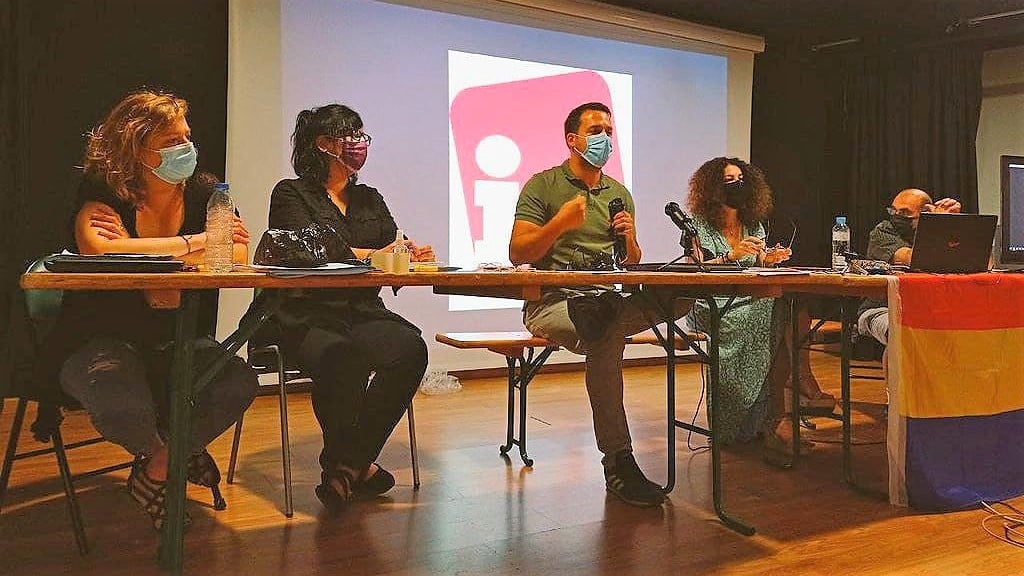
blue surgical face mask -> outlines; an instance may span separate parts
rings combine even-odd
[[[573,148],[579,154],[589,163],[597,168],[602,168],[607,162],[612,151],[612,141],[610,136],[605,132],[586,136],[587,144],[586,150],[582,153]]]
[[[186,142],[181,144],[153,151],[160,153],[161,163],[155,167],[149,167],[157,177],[171,184],[180,184],[193,175],[197,165],[197,150],[192,142]]]

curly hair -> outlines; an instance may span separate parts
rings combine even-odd
[[[689,182],[688,209],[695,215],[699,215],[720,231],[723,225],[723,211],[724,201],[723,176],[725,168],[729,165],[734,165],[741,169],[744,180],[752,191],[745,205],[739,208],[738,217],[743,224],[752,228],[767,218],[773,209],[773,195],[762,171],[755,166],[737,158],[717,157],[706,162],[694,173]]]
[[[117,103],[102,123],[88,133],[83,167],[86,173],[102,177],[117,197],[133,205],[138,205],[143,198],[141,174],[143,168],[139,159],[144,148],[143,141],[151,134],[159,131],[187,114],[188,106],[187,101],[173,94],[142,89],[130,94]]]

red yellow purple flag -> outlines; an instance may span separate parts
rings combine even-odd
[[[904,274],[889,282],[890,330],[888,362],[890,397],[889,445],[890,467],[890,498],[894,503],[931,511],[969,507],[982,500],[1007,498],[1024,493],[1024,445],[1019,440],[1024,424],[1024,276],[988,273],[967,275]]]

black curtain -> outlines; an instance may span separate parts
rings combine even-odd
[[[954,44],[908,51],[860,56],[839,60],[845,72],[841,113],[836,116],[844,124],[837,132],[848,144],[848,192],[844,207],[850,216],[856,247],[866,248],[867,232],[885,215],[882,211],[898,190],[911,187],[923,189],[935,199],[949,197],[960,200],[965,212],[978,212],[978,189],[975,145],[981,106],[981,49]]]
[[[811,52],[808,41],[798,38],[768,39],[766,52],[755,58],[751,150],[751,161],[765,170],[775,193],[778,215],[772,220],[785,222],[787,215],[796,219],[798,232],[794,248],[794,264],[828,266],[830,250],[830,230],[836,215],[847,215],[855,248],[864,251],[870,229],[885,216],[884,210],[894,194],[905,187],[923,188],[935,197],[952,197],[962,201],[965,211],[977,211],[978,200],[975,143],[981,106],[981,48],[970,44],[895,49],[858,49],[845,53]]]
[[[177,0],[169,10],[165,3],[124,0],[8,0],[0,3],[0,158],[0,212],[5,218],[0,230],[0,395],[24,373],[24,312],[16,282],[27,262],[67,245],[73,197],[79,180],[85,133],[97,124],[118,100],[132,90],[143,87],[170,90],[190,102],[189,120],[199,151],[200,169],[223,176],[226,150],[228,0]]]
[[[16,16],[16,4],[3,2],[0,6],[0,128],[0,204],[0,215],[6,215],[4,224],[0,226],[0,299],[0,399],[9,386],[12,369],[8,352],[11,333],[9,318],[11,286],[16,274],[12,267],[14,259],[10,249],[14,239],[13,191],[16,187],[17,171],[15,167],[17,116],[17,103],[18,79],[15,73],[16,45],[13,33]]]
[[[831,71],[818,67],[807,48],[800,41],[788,42],[768,39],[768,50],[756,56],[752,95],[751,162],[764,170],[775,197],[775,211],[770,219],[773,230],[791,230],[790,219],[794,220],[797,228],[793,244],[794,257],[792,263],[802,265],[822,265],[828,256],[830,242],[821,223],[824,213],[828,211],[826,200],[833,192],[828,188],[835,185],[827,170],[827,102],[830,95],[830,82],[825,78]],[[781,235],[772,234],[774,241]]]

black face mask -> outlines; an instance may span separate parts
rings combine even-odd
[[[724,183],[723,186],[724,198],[723,202],[727,206],[734,209],[739,209],[746,205],[750,195],[750,188],[744,180],[739,179]]]
[[[895,214],[890,216],[890,220],[897,233],[904,239],[911,239],[914,235],[913,218],[897,214]]]

